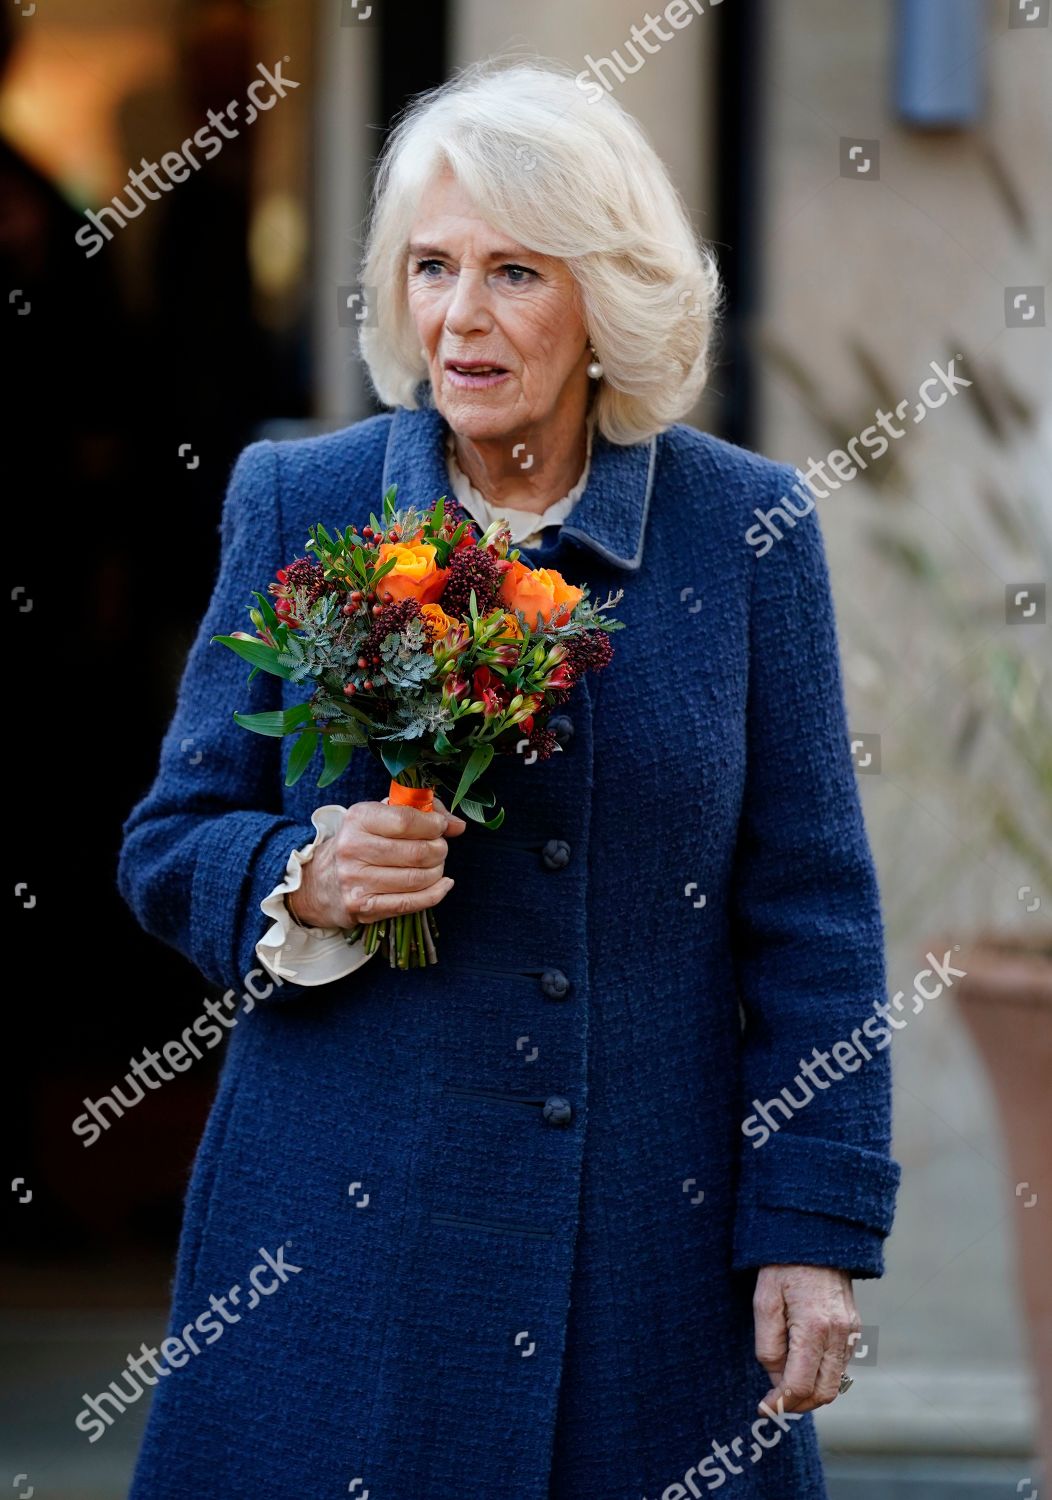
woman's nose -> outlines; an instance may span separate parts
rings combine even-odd
[[[471,272],[461,271],[457,276],[446,311],[445,322],[450,333],[458,336],[471,332],[488,330],[492,323],[484,278]]]

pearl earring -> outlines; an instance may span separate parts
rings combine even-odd
[[[587,368],[587,373],[589,377],[595,380],[601,379],[604,372],[604,368],[593,346],[590,342],[589,347],[592,353],[593,357]]]

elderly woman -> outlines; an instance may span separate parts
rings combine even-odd
[[[782,1500],[825,1495],[811,1412],[838,1397],[858,1325],[851,1279],[880,1276],[899,1172],[889,1152],[889,1078],[881,913],[850,757],[829,582],[816,512],[788,502],[796,471],[683,424],[703,385],[719,292],[717,273],[657,155],[614,99],[590,103],[558,66],[483,64],[414,103],[393,134],[378,173],[362,282],[370,301],[361,346],[386,413],[320,438],[250,444],[237,461],[223,508],[219,579],[187,664],[155,784],[126,821],[119,885],[140,921],[224,989],[228,1052],[187,1195],[169,1331],[132,1493],[135,1500],[461,1497],[465,1500],[676,1500],[713,1491]],[[284,787],[283,742],[245,735],[230,712],[293,704],[299,690],[245,667],[209,638],[232,629],[275,564],[301,551],[311,523],[363,525],[392,483],[402,504],[450,495],[482,522],[505,516],[524,557],[602,595],[623,588],[613,664],[581,685],[549,725],[556,754],[498,757],[490,781],[508,817],[495,833],[448,814],[386,804],[387,773],[359,754],[320,809],[308,778]],[[356,922],[441,905],[438,965],[402,973],[342,937]],[[749,528],[784,500],[777,539],[758,549]]]

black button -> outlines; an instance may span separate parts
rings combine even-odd
[[[565,748],[574,737],[575,727],[572,718],[566,714],[559,714],[549,719],[547,727],[551,730],[560,745]]]
[[[551,1096],[543,1105],[543,1118],[549,1125],[561,1127],[569,1124],[572,1116],[572,1109],[569,1101],[560,1096]]]
[[[563,971],[557,968],[549,968],[544,970],[540,980],[542,991],[547,998],[559,1000],[565,998],[570,988],[570,983]]]
[[[557,870],[566,866],[570,858],[570,844],[564,839],[549,839],[543,847],[542,858],[545,867],[550,870]]]

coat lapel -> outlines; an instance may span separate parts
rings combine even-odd
[[[654,481],[657,439],[626,446],[611,444],[597,431],[594,442],[587,487],[561,529],[561,536],[581,543],[610,564],[629,572],[641,566],[646,523]],[[389,430],[382,481],[384,493],[392,483],[398,486],[397,504],[429,505],[450,490],[444,447],[447,423],[435,407],[422,404],[417,409],[397,408]]]

